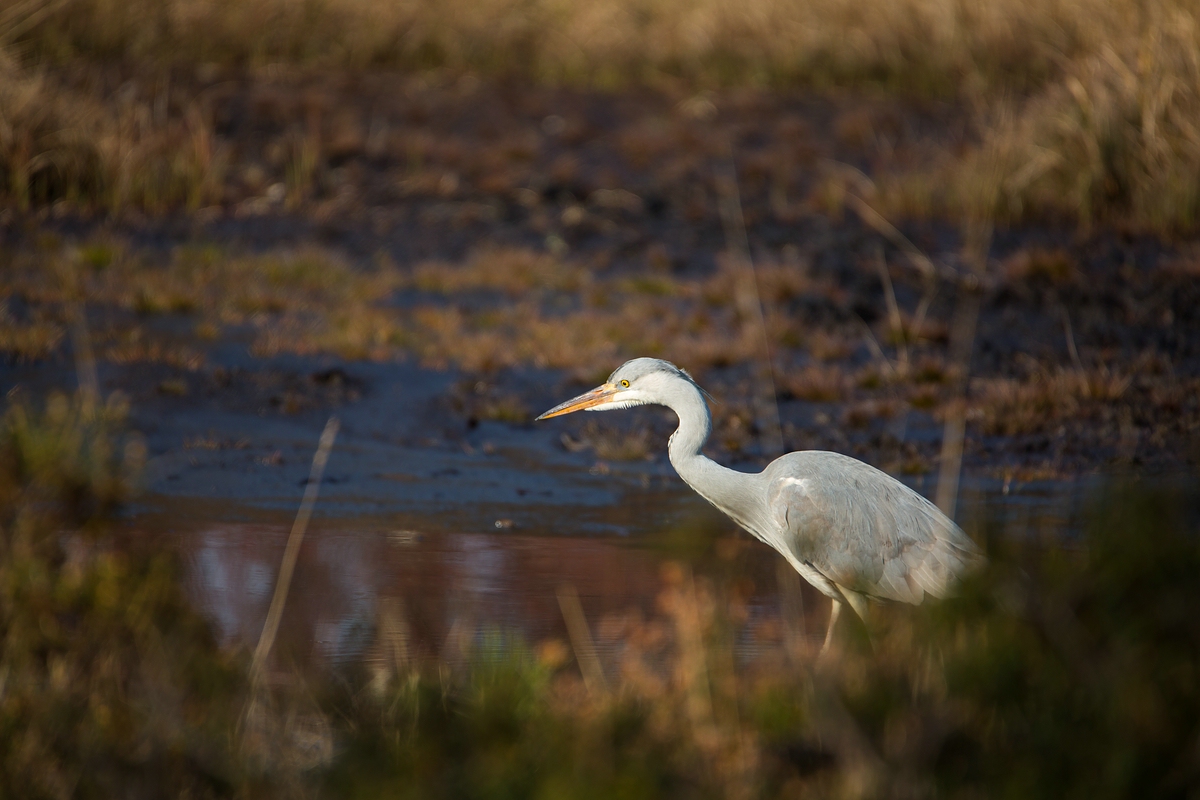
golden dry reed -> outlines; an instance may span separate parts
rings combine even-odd
[[[968,105],[976,118],[975,146],[947,148],[937,161],[879,180],[876,206],[892,215],[954,215],[965,206],[1007,222],[1047,216],[1091,224],[1113,222],[1164,232],[1193,229],[1200,200],[1200,29],[1196,5],[1186,0],[997,0],[985,4],[960,0],[813,0],[801,3],[784,0],[603,0],[587,4],[551,0],[501,0],[392,3],[381,0],[246,0],[132,0],[23,0],[0,5],[0,170],[5,195],[20,206],[66,196],[116,210],[127,206],[150,211],[218,203],[228,153],[214,133],[203,98],[161,114],[170,103],[123,99],[78,79],[88,64],[121,64],[142,76],[271,69],[289,65],[323,70],[438,69],[612,88],[638,84],[663,87],[730,86],[843,88],[873,86],[909,97],[939,97]]]

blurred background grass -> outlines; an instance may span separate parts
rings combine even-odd
[[[701,89],[719,87],[876,91],[916,100],[949,102],[967,107],[976,126],[969,144],[891,177],[875,200],[882,209],[900,216],[956,216],[965,205],[1007,222],[1051,216],[1084,225],[1110,221],[1162,233],[1194,230],[1200,199],[1200,33],[1196,5],[1186,0],[998,0],[986,4],[952,0],[817,0],[813,2],[630,0],[574,3],[557,0],[503,0],[393,3],[376,0],[211,0],[11,0],[0,5],[0,171],[6,196],[22,205],[63,199],[113,210],[131,207],[155,212],[216,202],[223,177],[223,152],[205,109],[205,83],[284,68],[337,73],[370,70],[435,71],[607,89],[641,86]],[[158,85],[156,92],[139,92],[111,80],[111,69]],[[167,102],[172,79],[185,95]]]

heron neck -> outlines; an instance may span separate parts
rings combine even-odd
[[[720,465],[703,455],[701,449],[711,433],[711,415],[701,393],[692,384],[686,384],[666,403],[678,416],[680,425],[671,437],[668,450],[670,462],[682,479],[699,494],[749,532],[760,537],[768,521],[760,518],[765,504],[758,479],[759,475],[739,472]]]

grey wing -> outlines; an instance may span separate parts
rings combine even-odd
[[[775,463],[767,488],[767,498],[785,546],[798,558],[838,585],[875,597],[920,604],[926,593],[941,598],[950,592],[956,577],[983,559],[975,544],[933,504],[892,477],[860,461],[834,453],[811,451],[793,454]]]

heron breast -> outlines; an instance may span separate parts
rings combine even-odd
[[[784,485],[788,485],[797,487],[797,489],[807,494],[809,493],[810,480],[806,478],[785,477],[782,481]]]

